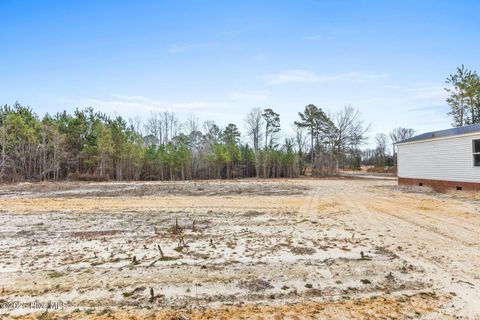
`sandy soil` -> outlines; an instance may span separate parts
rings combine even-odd
[[[369,319],[373,318],[392,319],[480,319],[480,195],[467,193],[437,194],[424,189],[399,188],[392,180],[313,179],[295,180],[259,180],[151,183],[65,183],[21,184],[0,187],[0,313],[4,318],[139,319],[285,319]],[[63,310],[36,310],[24,304],[45,303],[63,301],[67,307]]]

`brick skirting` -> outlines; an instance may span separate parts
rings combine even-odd
[[[476,191],[480,191],[480,183],[464,182],[460,182],[441,180],[416,179],[410,178],[404,178],[398,177],[398,184],[401,185],[422,186],[426,186],[431,188],[436,191],[440,192],[444,192],[450,190],[459,190]]]

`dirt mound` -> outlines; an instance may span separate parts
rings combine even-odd
[[[268,281],[261,279],[253,279],[251,280],[241,281],[238,283],[238,287],[244,289],[246,289],[252,292],[259,292],[274,288]]]

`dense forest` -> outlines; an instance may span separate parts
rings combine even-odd
[[[170,180],[205,179],[225,179],[249,177],[273,178],[278,177],[294,177],[308,172],[314,175],[330,175],[345,167],[359,168],[361,161],[360,145],[365,142],[368,126],[364,125],[357,110],[349,106],[330,116],[321,109],[313,105],[307,105],[293,125],[292,135],[281,134],[280,115],[272,109],[253,108],[245,117],[241,129],[235,124],[229,124],[222,128],[213,121],[206,121],[200,124],[194,115],[183,121],[173,112],[151,113],[145,121],[131,119],[127,121],[120,116],[112,117],[90,108],[76,110],[71,114],[64,111],[53,116],[47,114],[41,118],[30,108],[16,103],[12,106],[4,105],[0,110],[0,181],[79,179],[79,180]],[[241,135],[242,128],[245,134]]]

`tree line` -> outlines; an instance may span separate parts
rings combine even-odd
[[[0,108],[0,181],[79,179],[84,180],[166,180],[211,179],[293,177],[306,174],[319,175],[332,175],[345,168],[358,169],[362,164],[380,168],[395,166],[395,144],[416,134],[413,129],[397,127],[390,134],[380,133],[375,136],[375,148],[359,149],[366,141],[369,128],[360,118],[359,111],[348,105],[338,112],[329,113],[312,104],[307,105],[292,125],[292,134],[283,134],[280,122],[280,115],[271,108],[253,108],[246,116],[242,124],[244,135],[236,124],[231,123],[223,127],[210,120],[201,123],[194,115],[183,121],[173,112],[153,112],[144,122],[138,117],[126,120],[119,116],[112,117],[91,108],[77,109],[71,114],[65,111],[52,115],[47,114],[40,118],[30,107],[22,106],[18,102],[11,106],[5,105]],[[451,108],[452,124],[457,127],[480,123],[480,78],[476,72],[462,66],[446,79],[447,102]]]
[[[201,123],[194,115],[183,121],[173,112],[154,112],[144,121],[138,118],[126,120],[119,116],[112,117],[91,108],[77,109],[71,114],[65,111],[40,117],[29,107],[23,106],[17,102],[13,106],[5,105],[0,108],[0,181],[77,179],[81,180],[179,180],[202,179],[226,179],[252,177],[264,178],[295,177],[302,174],[331,175],[346,167],[357,168],[362,164],[360,147],[365,141],[369,126],[364,125],[357,110],[350,106],[345,106],[340,112],[329,114],[312,104],[306,106],[292,126],[291,134],[282,134],[280,115],[271,108],[253,108],[245,117],[243,122],[244,136],[236,124],[231,123],[223,127],[210,120]]]
[[[416,130],[410,128],[398,127],[393,129],[390,133],[379,133],[374,137],[375,147],[362,150],[362,164],[370,167],[374,167],[373,171],[382,171],[396,173],[396,155],[397,157],[396,143],[397,143],[410,138],[417,134]]]

